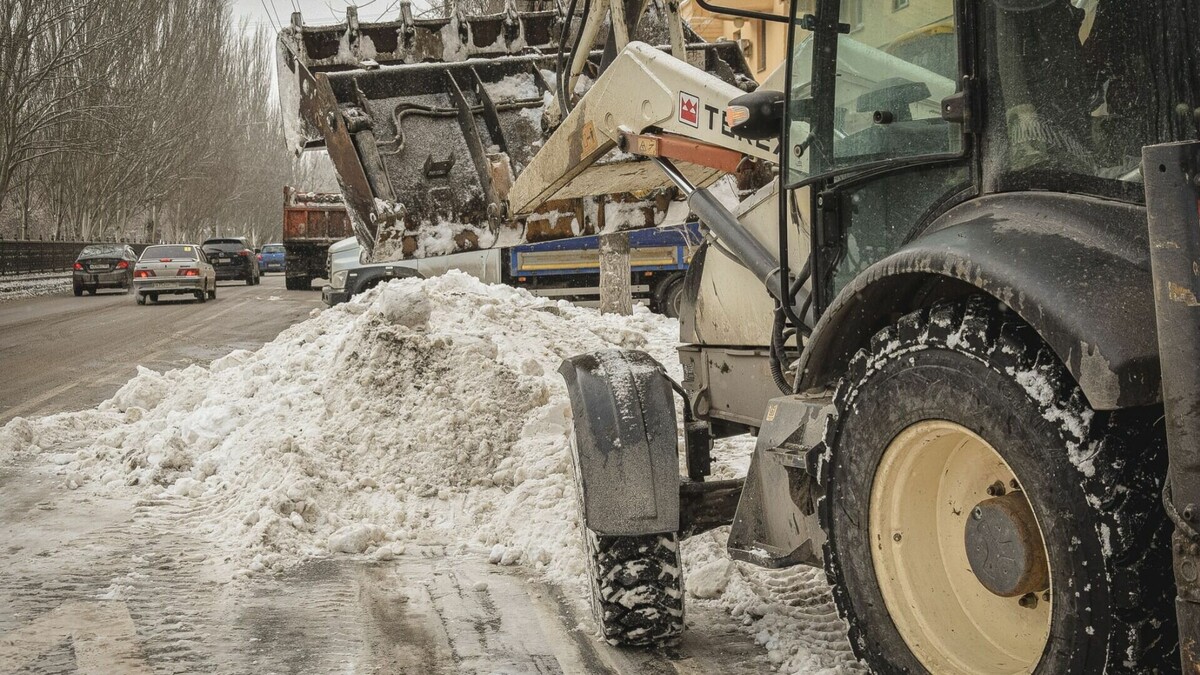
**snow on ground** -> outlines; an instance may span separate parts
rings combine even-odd
[[[54,274],[18,275],[0,277],[0,302],[14,299],[34,297],[69,292],[71,285],[71,273]]]
[[[604,314],[503,286],[488,286],[460,272],[428,280],[398,279],[292,327],[255,352],[237,351],[210,364],[161,373],[145,369],[96,409],[32,419],[15,418],[0,431],[0,462],[35,455],[56,466],[65,488],[144,498],[143,504],[187,502],[211,514],[200,533],[228,563],[231,578],[282,570],[302,560],[337,553],[390,558],[403,553],[406,545],[443,545],[455,550],[488,553],[497,564],[518,564],[583,594],[585,568],[568,456],[570,409],[558,366],[564,357],[604,348],[633,348],[648,351],[678,376],[677,323],[638,307],[631,318]],[[729,562],[723,550],[724,530],[694,538],[685,544],[686,568],[693,578],[691,603],[715,603],[734,614],[785,672],[848,672],[856,670],[821,573],[808,569],[769,572]],[[744,472],[752,444],[744,440],[725,444],[717,472],[722,477]]]

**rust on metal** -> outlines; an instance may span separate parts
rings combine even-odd
[[[623,133],[624,146],[629,153],[649,157],[661,157],[715,169],[728,173],[736,173],[745,158],[744,154],[737,151],[669,133],[657,134],[641,134],[630,132]]]

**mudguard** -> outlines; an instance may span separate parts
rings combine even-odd
[[[637,535],[678,531],[680,516],[678,441],[673,392],[660,364],[646,353],[633,350],[607,350],[565,359],[559,370],[566,381],[573,412],[576,461],[585,526],[600,535]]]
[[[1161,399],[1157,341],[1144,208],[1080,195],[1022,192],[981,197],[949,210],[924,234],[859,275],[838,294],[817,325],[801,362],[800,391],[825,390],[841,373],[851,357],[898,314],[943,298],[953,299],[981,291],[1006,304],[1039,333],[1072,374],[1095,409],[1106,410],[1157,404]]]

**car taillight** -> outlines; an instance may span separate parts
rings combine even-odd
[[[126,269],[130,266],[126,260],[122,260],[117,263],[116,268],[117,269]]]
[[[199,270],[196,268],[183,268],[178,271],[177,276],[199,276]]]
[[[74,271],[75,270],[83,270],[84,268],[81,262],[75,262],[73,266]]]
[[[160,257],[159,262],[167,263],[172,262],[173,258],[161,258]]]
[[[151,270],[135,270],[135,278],[145,278],[154,277],[155,273]]]

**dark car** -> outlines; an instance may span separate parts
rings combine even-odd
[[[252,249],[248,247],[245,238],[215,238],[204,241],[200,247],[215,270],[218,280],[240,279],[245,281],[247,285],[259,284],[260,272],[257,256]]]
[[[87,246],[82,250],[73,266],[72,282],[74,295],[81,296],[85,290],[94,295],[99,288],[117,288],[127,292],[132,288],[133,270],[137,257],[132,248],[123,244],[97,244]]]
[[[279,243],[271,243],[263,246],[261,251],[258,255],[260,267],[262,273],[271,272],[285,272],[285,249],[283,244]]]

